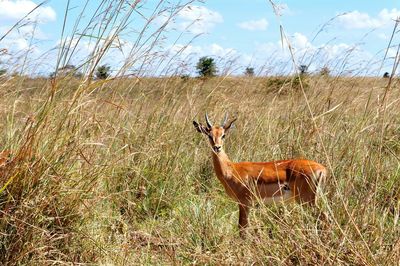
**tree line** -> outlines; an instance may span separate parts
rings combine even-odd
[[[198,61],[196,65],[196,70],[199,77],[206,78],[214,77],[218,75],[218,70],[215,59],[211,57],[207,56],[202,56]],[[83,73],[79,71],[79,69],[73,65],[68,64],[63,67],[59,68],[57,71],[50,74],[50,78],[53,78],[57,76],[72,76],[78,78],[83,77]],[[96,79],[106,79],[111,76],[111,67],[105,64],[97,67],[94,75]],[[308,65],[301,64],[298,68],[298,73],[302,76],[309,75]],[[255,75],[255,71],[254,67],[249,66],[244,69],[243,74],[248,77],[251,77]],[[331,73],[329,68],[325,66],[320,69],[321,70],[317,73],[322,76],[330,76]],[[7,75],[7,70],[4,68],[0,68],[0,76]],[[383,78],[389,78],[390,74],[386,71],[383,75]],[[181,78],[189,78],[191,75],[182,75]]]

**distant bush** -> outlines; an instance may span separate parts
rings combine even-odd
[[[183,74],[179,77],[183,80],[186,81],[190,79],[190,75],[186,74]]]
[[[216,76],[217,72],[217,68],[214,59],[210,57],[201,57],[198,62],[196,66],[199,76],[204,77],[212,77]]]
[[[107,79],[110,75],[110,68],[111,70],[110,66],[105,65],[101,65],[103,66],[99,66],[96,70],[96,73],[95,74],[97,79]]]
[[[254,68],[252,67],[246,67],[244,75],[245,73],[245,75],[250,77],[254,76],[255,72],[254,73]]]
[[[289,94],[290,92],[294,92],[301,91],[301,85],[302,83],[304,89],[308,88],[309,84],[308,79],[303,76],[296,76],[291,78],[285,77],[274,77],[268,78],[265,84],[265,87],[268,93],[273,93],[281,95]]]
[[[320,77],[321,76],[325,76],[326,77],[330,76],[330,69],[326,66],[325,66],[321,68],[319,72]]]
[[[300,75],[307,75],[308,73],[308,66],[306,65],[300,65],[299,68]]]

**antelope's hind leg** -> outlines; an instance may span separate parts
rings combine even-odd
[[[290,184],[289,185],[291,192],[292,190],[293,196],[298,203],[306,203],[310,205],[315,205],[316,195],[316,189],[314,185],[310,183],[307,179],[303,178],[297,178],[295,181]]]
[[[249,207],[247,204],[239,203],[239,233],[241,238],[245,238],[246,228],[247,226],[248,228],[248,223]]]

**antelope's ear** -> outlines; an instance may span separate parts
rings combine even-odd
[[[227,132],[232,126],[233,124],[237,119],[238,118],[234,118],[232,119],[227,123],[223,126],[225,131]]]
[[[193,121],[193,124],[195,128],[199,133],[203,133],[203,128],[202,130],[203,126],[195,121]]]

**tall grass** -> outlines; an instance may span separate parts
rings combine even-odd
[[[302,78],[302,83],[282,82],[276,77],[219,77],[206,80],[174,77],[154,78],[147,77],[123,78],[118,75],[111,80],[93,81],[88,78],[58,77],[54,79],[29,78],[22,76],[2,77],[0,95],[0,151],[7,150],[12,153],[0,165],[0,259],[3,264],[161,264],[279,264],[290,265],[317,264],[396,265],[400,259],[400,178],[399,155],[400,148],[399,127],[400,96],[395,78],[389,90],[385,90],[387,80],[372,78],[310,75]],[[331,173],[318,200],[319,208],[327,214],[327,219],[319,219],[319,211],[296,205],[254,207],[251,214],[250,236],[245,240],[239,239],[237,229],[237,206],[226,195],[213,173],[207,141],[197,134],[191,124],[192,119],[203,117],[205,110],[218,122],[227,111],[240,117],[226,142],[226,150],[232,160],[264,161],[287,158],[306,157],[328,165]],[[109,1],[104,1],[98,6],[111,13],[100,12],[92,17],[100,20],[106,36],[88,33],[98,46],[82,67],[90,75],[118,35],[109,18],[124,10],[108,8]],[[122,76],[138,59],[152,60],[150,47],[157,47],[156,37],[150,46],[138,40],[138,48],[145,57],[129,57],[119,72]],[[59,66],[67,64],[72,52],[68,36],[63,38]],[[118,25],[124,25],[131,13],[123,13]],[[285,90],[271,88],[271,84],[281,84]],[[386,100],[383,108],[381,99],[384,91]]]
[[[21,87],[39,86],[23,92],[11,92],[2,96],[1,111],[7,120],[1,124],[3,148],[13,151],[10,162],[2,167],[2,185],[12,178],[1,195],[2,261],[13,263],[88,262],[120,264],[143,263],[262,263],[305,264],[309,263],[346,264],[395,264],[399,258],[399,173],[398,152],[399,148],[398,127],[399,93],[395,90],[389,92],[390,103],[386,115],[384,139],[380,139],[381,122],[376,120],[377,97],[384,86],[383,81],[375,80],[379,85],[371,91],[358,89],[371,83],[371,79],[353,78],[312,78],[306,93],[315,116],[316,130],[298,92],[277,97],[266,89],[267,78],[233,78],[185,81],[178,78],[152,78],[135,83],[128,79],[113,82],[89,95],[82,96],[75,107],[71,108],[72,101],[69,96],[76,88],[72,87],[54,100],[51,109],[44,114],[43,103],[47,97],[42,88],[50,85],[49,81],[27,80]],[[315,130],[322,136],[333,169],[318,205],[328,213],[328,221],[321,222],[314,211],[294,205],[279,207],[260,206],[252,211],[251,227],[259,229],[246,240],[238,240],[236,204],[230,201],[214,176],[206,141],[197,135],[191,125],[191,119],[202,115],[206,109],[217,119],[226,111],[239,114],[237,126],[227,141],[227,151],[232,159],[257,161],[299,157],[306,157],[327,163]]]

